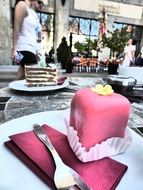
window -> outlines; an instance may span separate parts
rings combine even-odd
[[[98,38],[99,24],[100,23],[96,20],[91,19],[77,18],[73,17],[69,17],[69,26],[68,30],[70,34],[71,33],[81,35],[85,35],[86,37],[97,38]]]

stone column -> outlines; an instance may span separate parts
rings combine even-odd
[[[0,6],[1,4],[0,9],[0,65],[11,65],[12,63],[10,56],[11,50],[11,32],[10,15],[10,7],[9,0],[0,0]]]
[[[62,38],[65,37],[67,38],[68,36],[68,21],[69,13],[70,1],[68,0],[66,0],[64,5],[62,5],[61,0],[55,0],[55,4],[54,7],[55,5],[54,11],[55,9],[55,24],[54,29],[55,27],[54,36],[54,42],[55,58],[55,62],[57,61],[56,54],[56,50],[61,42]]]

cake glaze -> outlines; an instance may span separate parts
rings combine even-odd
[[[83,147],[84,147],[88,150],[92,147],[93,147],[97,144],[99,144],[108,139],[114,137],[119,137],[124,138],[125,134],[125,131],[127,124],[130,112],[130,103],[127,98],[119,94],[115,93],[105,96],[106,95],[101,95],[96,92],[91,90],[91,88],[84,88],[86,89],[82,89],[75,93],[71,102],[70,115],[70,126],[71,126],[77,131],[77,135],[79,138],[79,140]]]

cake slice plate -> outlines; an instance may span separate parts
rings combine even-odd
[[[69,83],[68,79],[66,79],[63,84],[59,85],[42,86],[32,87],[27,87],[26,84],[26,80],[22,80],[14,81],[10,83],[9,82],[9,87],[14,90],[23,91],[31,92],[40,91],[51,91],[61,89],[66,87],[70,84]]]

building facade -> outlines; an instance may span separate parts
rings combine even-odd
[[[45,50],[49,51],[52,47],[56,50],[60,43],[63,36],[67,37],[68,39],[70,34],[69,30],[69,17],[75,18],[79,18],[93,20],[98,20],[99,14],[101,10],[105,9],[108,16],[107,22],[107,26],[108,30],[112,30],[114,23],[125,24],[135,26],[134,36],[138,42],[138,46],[142,47],[143,43],[143,38],[142,34],[143,24],[143,0],[134,0],[136,1],[126,0],[85,0],[43,0],[44,6],[40,15],[44,17],[46,14],[50,14],[52,19],[53,29],[50,29],[50,33],[45,31],[44,39],[46,39],[45,46]],[[11,65],[12,63],[10,56],[11,55],[12,39],[12,13],[15,1],[13,0],[0,0],[1,4],[0,11],[0,55],[0,65]]]

